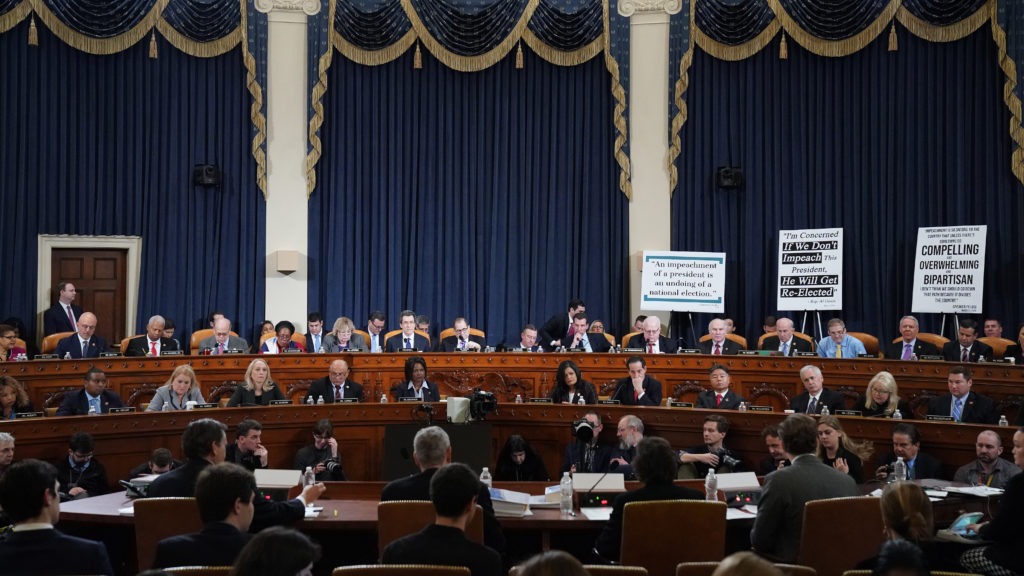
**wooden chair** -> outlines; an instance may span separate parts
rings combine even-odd
[[[841,576],[844,570],[867,558],[874,556],[884,541],[882,520],[878,499],[873,497],[848,497],[811,501],[806,503],[804,510],[801,544],[797,564],[814,568],[820,576]]]
[[[941,354],[942,348],[951,340],[943,336],[937,334],[924,332],[919,332],[917,337],[921,340],[934,344],[938,348]]]
[[[614,348],[616,344],[616,341],[615,336],[609,333],[605,332],[606,333],[602,333],[603,335],[606,339],[611,347]]]
[[[214,336],[214,330],[209,328],[198,330],[192,333],[190,340],[190,350],[194,353],[199,350],[201,340]],[[231,336],[238,337],[238,334],[234,331],[228,331]]]
[[[439,335],[439,341],[451,336],[455,336],[454,328],[449,327],[441,331]],[[470,327],[469,332],[471,336],[477,336],[486,340],[486,335],[484,331],[476,328]],[[417,330],[418,333],[427,337],[429,341],[430,337],[424,332]]]
[[[725,502],[710,502],[690,500],[630,502],[624,508],[620,560],[621,565],[645,567],[651,576],[673,576],[679,562],[704,561],[721,561],[725,552],[726,506]],[[681,530],[678,523],[684,518],[687,525],[701,528],[698,530]]]
[[[378,553],[382,553],[385,547],[390,543],[402,537],[418,532],[435,521],[435,512],[432,502],[428,501],[398,500],[400,501],[379,502],[378,507]],[[466,527],[466,537],[472,541],[483,544],[483,512],[480,506],[476,504],[476,512]]]
[[[134,500],[134,521],[138,564],[140,571],[151,568],[154,560],[157,543],[161,540],[168,537],[201,531],[203,525],[195,499],[190,497],[169,497],[165,498],[151,498]]]
[[[382,349],[386,346],[386,342],[392,337],[401,333],[403,331],[400,329],[396,329],[390,331],[385,334],[381,342]],[[429,334],[423,331],[417,329],[413,332],[425,338],[430,346],[431,343],[431,339]],[[369,346],[369,341],[367,341],[367,342]]]
[[[303,349],[307,348],[306,347],[306,342],[305,335],[297,332],[296,332],[291,335],[291,340],[296,342],[302,345]],[[257,349],[262,346],[262,344],[268,340],[268,339],[276,337],[276,333],[269,332],[260,336],[260,343]]]
[[[648,576],[646,568],[638,566],[604,565],[588,565],[583,566],[586,571],[592,576]],[[509,568],[508,576],[518,576],[521,571],[519,565]]]
[[[332,576],[470,576],[471,572],[467,566],[447,566],[412,564],[398,564],[396,565],[357,565],[336,567],[332,572]]]
[[[1004,355],[1007,347],[1015,344],[1015,342],[1006,338],[988,337],[982,337],[977,339],[993,348],[993,354],[994,358],[1002,358]]]
[[[816,352],[817,344],[812,337],[802,332],[794,331],[794,337],[800,338],[811,344],[811,350]],[[777,332],[770,332],[761,335],[758,340],[757,349],[762,349],[763,343],[768,337],[777,336]]]
[[[727,339],[738,344],[744,348],[742,349],[747,349],[747,340],[744,336],[728,333],[725,335],[726,339]],[[711,340],[711,334],[704,334],[698,341],[702,343]]]
[[[145,336],[145,334],[136,334],[138,335],[129,336],[122,339],[120,344],[120,348],[121,354],[125,354],[128,346],[129,341],[134,338],[141,336]]]
[[[358,334],[362,336],[364,340],[369,352],[370,343],[371,341],[369,333],[367,331],[359,329],[352,329],[353,336]]]
[[[41,354],[50,354],[55,350],[60,340],[76,333],[72,331],[70,332],[63,332],[55,333],[45,337],[42,342],[41,349]]]
[[[642,335],[644,332],[630,332],[622,337],[621,342],[621,347],[624,349],[628,347],[628,343],[631,338],[637,335]]]
[[[859,340],[864,345],[865,350],[868,354],[879,355],[880,351],[880,346],[878,338],[870,334],[863,332],[849,332],[848,330],[847,334]]]
[[[208,576],[225,575],[230,574],[233,566],[181,566],[183,567],[163,568],[162,570],[167,573],[185,576]]]

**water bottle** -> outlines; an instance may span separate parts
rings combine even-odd
[[[323,395],[319,395],[316,402],[317,405],[324,405],[325,403]]]
[[[898,457],[896,462],[893,464],[892,481],[897,482],[903,481],[907,479],[907,466],[902,457]]]
[[[94,405],[90,405],[89,409],[88,416],[94,416],[98,415],[98,413]]]
[[[616,353],[618,354],[622,352],[621,344],[616,344],[614,348],[614,353]]]
[[[523,403],[523,399],[521,395],[519,394],[517,394],[515,398],[515,403],[517,404],[521,404]]]
[[[564,472],[560,484],[561,493],[560,506],[561,515],[566,516],[571,515],[573,510],[573,484],[569,472]]]
[[[70,355],[70,352],[66,352],[63,358],[64,360],[68,360],[72,359]]]
[[[313,405],[314,403],[313,397],[311,395],[306,397],[306,404],[309,405]]]
[[[582,394],[578,394],[577,397],[577,405],[578,405],[582,406],[586,404],[584,397]]]
[[[315,475],[311,466],[307,466],[303,475],[303,486],[310,486],[316,483]]]
[[[380,403],[387,403],[388,401],[386,394],[382,394],[380,399]]]
[[[822,405],[822,407],[820,413],[821,416],[828,416],[830,415],[830,411],[827,405]]]
[[[706,501],[718,501],[718,483],[716,474],[714,469],[709,469],[705,481],[705,489]]]
[[[1006,426],[1010,426],[1007,418],[1005,415],[1001,415],[998,422],[998,425],[1002,427]]]
[[[738,411],[744,412],[748,411],[748,406],[746,402],[741,402],[738,408]]]
[[[162,406],[162,411],[165,412],[170,412],[171,410],[171,403],[169,402],[165,402]]]
[[[486,485],[489,490],[492,486],[492,477],[488,467],[483,467],[482,471],[479,478],[480,482]]]
[[[891,417],[894,420],[902,420],[903,416],[900,410],[897,408],[893,413]]]

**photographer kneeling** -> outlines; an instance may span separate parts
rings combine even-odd
[[[333,436],[333,426],[328,418],[317,421],[313,428],[314,443],[299,450],[296,454],[293,468],[300,470],[305,470],[307,466],[312,468],[316,476],[317,482],[326,481],[342,481],[346,480],[338,450],[338,442]]]
[[[703,431],[704,445],[680,452],[680,465],[677,478],[684,479],[705,477],[709,469],[715,469],[716,474],[731,473],[739,470],[743,463],[724,447],[723,443],[730,426],[729,419],[715,413],[704,418]]]

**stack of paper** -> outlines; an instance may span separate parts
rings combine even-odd
[[[529,511],[531,497],[528,493],[496,488],[491,487],[490,493],[496,517],[522,517],[527,515]]]

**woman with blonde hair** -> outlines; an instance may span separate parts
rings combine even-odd
[[[322,346],[325,353],[333,353],[351,351],[366,350],[367,346],[365,340],[361,334],[354,334],[355,327],[353,322],[349,317],[342,316],[337,319],[333,325],[332,331],[324,337]]]
[[[869,382],[863,397],[858,403],[857,407],[864,417],[892,417],[893,413],[898,409],[904,418],[911,416],[909,404],[899,397],[897,384],[893,375],[887,371],[880,371]]]
[[[950,570],[955,571],[959,568],[954,565],[945,566],[942,560],[946,555],[937,550],[939,544],[934,539],[934,522],[932,503],[921,486],[908,482],[898,482],[885,487],[880,498],[880,505],[884,534],[888,541],[905,541],[913,544],[923,550],[928,567],[933,570]],[[858,564],[857,569],[873,569],[879,564],[879,557],[875,556]]]
[[[184,364],[175,368],[167,382],[157,390],[146,411],[158,411],[185,410],[187,402],[193,401],[199,404],[205,403],[195,372],[189,365]]]
[[[818,422],[818,441],[817,456],[826,464],[851,476],[859,485],[862,481],[862,463],[870,457],[873,451],[873,444],[868,441],[854,441],[845,434],[839,421],[835,416],[821,416]]]
[[[238,386],[227,405],[229,407],[239,406],[268,405],[273,401],[286,399],[282,391],[272,379],[269,366],[265,360],[257,358],[253,360],[249,365],[246,371],[243,384]]]

